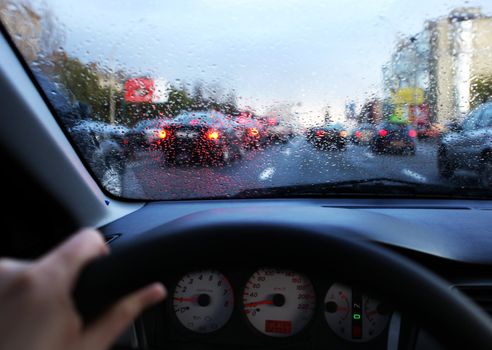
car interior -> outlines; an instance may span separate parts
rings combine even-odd
[[[1,122],[0,135],[1,182],[5,187],[2,206],[3,238],[0,255],[24,259],[34,259],[41,256],[81,227],[95,227],[100,230],[111,249],[111,254],[91,262],[83,271],[73,291],[73,298],[84,322],[90,322],[120,297],[153,281],[161,281],[169,291],[167,299],[144,312],[116,342],[113,349],[399,349],[490,349],[492,344],[492,201],[485,189],[482,195],[423,194],[417,191],[385,192],[386,179],[381,178],[377,192],[363,193],[365,184],[320,195],[307,188],[298,194],[254,189],[240,196],[175,200],[171,198],[126,198],[107,189],[74,141],[7,29],[2,26],[0,38],[0,80]]]

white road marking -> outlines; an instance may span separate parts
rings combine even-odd
[[[373,159],[375,157],[374,154],[373,154],[369,152],[364,152],[364,155],[368,158]]]
[[[272,177],[275,172],[275,168],[271,167],[269,167],[267,168],[261,172],[259,176],[259,180],[264,181],[269,179],[272,178]]]
[[[288,156],[292,155],[291,154],[291,148],[287,148],[283,150],[282,153]]]
[[[413,178],[418,181],[423,182],[427,182],[427,178],[424,176],[409,169],[403,169],[402,172],[403,174]]]

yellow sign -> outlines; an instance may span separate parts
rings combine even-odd
[[[420,88],[415,88],[410,87],[406,88],[402,88],[397,91],[393,96],[393,103],[397,105],[407,104],[412,105],[420,105],[425,102],[424,95],[424,91]]]

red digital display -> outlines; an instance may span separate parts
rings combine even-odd
[[[291,334],[292,332],[292,322],[290,321],[270,320],[266,320],[265,323],[265,331],[268,333],[287,334]]]
[[[362,337],[362,330],[361,326],[358,325],[354,325],[352,328],[352,335],[353,339],[361,339]]]

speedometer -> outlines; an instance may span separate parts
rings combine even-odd
[[[173,305],[175,314],[183,326],[192,331],[199,333],[209,333],[217,330],[224,326],[229,319],[232,313],[234,304],[232,288],[226,277],[217,271],[207,270],[186,274],[177,284],[173,299]]]
[[[388,322],[390,310],[387,305],[376,300],[361,293],[357,290],[340,284],[333,284],[328,291],[324,301],[325,303],[325,317],[330,327],[336,334],[345,339],[356,342],[361,342],[368,341],[376,337],[383,332]]]
[[[288,270],[270,269],[260,269],[252,275],[248,281],[243,294],[244,311],[252,326],[265,335],[276,337],[285,337],[293,335],[299,332],[306,326],[313,316],[316,301],[314,289],[309,279],[305,276]]]

